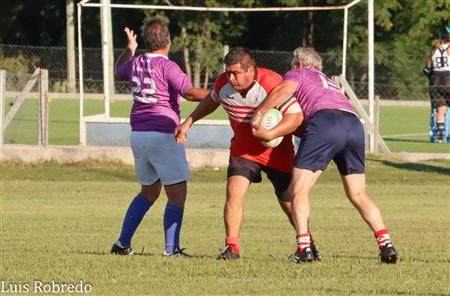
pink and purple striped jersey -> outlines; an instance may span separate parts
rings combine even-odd
[[[326,109],[337,109],[355,113],[350,101],[339,87],[329,78],[325,74],[314,68],[297,68],[290,71],[284,75],[283,79],[293,81],[297,83],[298,87],[294,94],[300,105],[304,114],[304,126],[308,121],[318,111]]]
[[[130,59],[124,64],[117,66],[116,73],[118,79],[123,80],[129,80],[131,85],[134,102],[131,111],[130,120],[132,131],[155,131],[165,133],[173,133],[175,128],[180,123],[180,100],[187,89],[192,88],[189,78],[180,68],[176,63],[168,59],[165,55],[145,53]]]

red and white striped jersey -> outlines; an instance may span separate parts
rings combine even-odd
[[[291,172],[294,158],[294,152],[291,135],[285,136],[282,142],[276,148],[268,148],[262,145],[259,140],[252,136],[250,122],[255,110],[258,106],[266,97],[270,91],[282,81],[282,77],[273,71],[263,68],[258,67],[256,70],[256,78],[253,85],[244,96],[238,91],[233,88],[226,78],[225,73],[222,73],[217,79],[211,92],[211,98],[222,106],[227,113],[235,136],[231,139],[230,156],[240,156],[277,170],[285,172]],[[287,113],[300,113],[301,109],[296,99],[292,97],[280,105],[279,109],[283,115]]]

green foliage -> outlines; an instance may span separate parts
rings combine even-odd
[[[427,99],[427,78],[422,74],[421,69],[438,33],[440,26],[448,20],[450,8],[450,1],[404,0],[394,0],[390,1],[375,1],[375,82],[377,94],[382,94],[384,99]],[[363,0],[359,4],[352,7],[349,12],[348,29],[347,77],[350,82],[362,84],[367,82],[367,50],[368,46],[367,17],[367,0]],[[341,63],[341,57],[342,51],[340,47],[336,47],[325,50],[330,57],[333,64],[338,67]],[[329,17],[331,24],[338,17],[337,27],[342,25],[340,16],[333,15]],[[325,25],[315,24],[318,32],[325,30]],[[337,4],[337,1],[328,1],[329,4]],[[324,40],[318,40],[316,44],[321,44]],[[420,85],[425,87],[416,87]]]
[[[0,50],[0,69],[7,71],[6,84],[6,89],[9,91],[21,91],[25,85],[27,81],[31,78],[31,74],[35,69],[38,63],[39,59],[38,57],[25,57],[20,51],[17,55],[9,57],[5,57]]]
[[[161,16],[169,20],[176,20],[176,23],[171,23],[171,28],[174,28],[176,33],[173,38],[173,50],[186,50],[185,61],[185,68],[189,75],[192,71],[192,78],[195,86],[199,86],[201,76],[205,80],[209,78],[214,78],[221,70],[222,64],[223,46],[229,39],[240,35],[245,29],[245,16],[241,13],[222,13],[206,12],[178,11],[146,11],[147,17]],[[173,5],[217,7],[249,6],[254,2],[249,0],[244,2],[235,0],[231,1],[227,0],[180,0],[176,1],[167,1],[168,4]]]
[[[30,61],[24,57],[20,52],[17,56],[13,57],[4,57],[0,53],[0,68],[13,73],[28,73],[33,70],[32,69],[32,65],[30,65]]]
[[[56,0],[47,0],[44,5],[38,1],[27,1],[23,0],[15,1],[7,1],[1,1],[0,20],[2,28],[0,31],[0,43],[5,44],[15,44],[41,46],[50,46],[63,45],[65,40],[66,1]],[[67,0],[72,1],[77,2],[74,0]]]
[[[51,87],[50,92],[66,93],[71,91],[71,87],[67,81],[65,80],[56,80]]]
[[[123,29],[125,25],[138,30],[144,16],[160,16],[170,21],[174,51],[182,51],[186,59],[183,68],[197,85],[213,80],[222,70],[223,45],[244,46],[252,49],[289,51],[301,45],[313,45],[320,53],[326,53],[328,68],[339,69],[342,63],[343,11],[286,12],[261,13],[170,11],[145,10],[127,9],[112,9],[114,43],[117,48],[124,46]],[[427,85],[427,78],[421,74],[421,69],[443,23],[449,22],[450,0],[380,0],[375,2],[375,32],[376,84],[378,93],[389,99],[426,99],[427,91],[419,88],[411,90],[412,85]],[[5,28],[0,35],[0,39],[23,44],[24,40],[30,40],[29,45],[40,41],[43,46],[64,41],[64,35],[58,34],[64,26],[54,26],[49,29],[50,20],[58,18],[57,24],[61,22],[61,17],[64,13],[64,2],[51,0],[47,6],[40,6],[35,3],[9,1],[6,5],[4,11],[13,11],[14,19],[5,14]],[[363,0],[349,10],[348,27],[347,76],[352,84],[367,85],[367,0]],[[126,3],[142,4],[235,7],[290,6],[319,6],[349,3],[350,0],[200,0],[131,0]],[[99,9],[87,8],[83,10],[83,42],[85,47],[100,47]],[[21,68],[28,58],[18,56],[16,61],[9,61],[11,68]],[[27,15],[34,26],[28,31],[23,20],[26,10],[31,11]],[[65,89],[64,85],[56,84],[54,89]],[[50,19],[42,19],[41,15],[48,15]],[[87,86],[91,91],[98,91],[93,87]]]

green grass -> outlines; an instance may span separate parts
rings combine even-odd
[[[370,231],[344,196],[335,167],[330,167],[320,179],[312,194],[312,208],[311,227],[323,255],[323,262],[303,265],[291,265],[286,261],[295,248],[294,233],[278,206],[268,181],[252,186],[246,198],[245,219],[241,235],[242,259],[237,262],[216,261],[217,249],[222,246],[224,237],[222,215],[226,171],[206,169],[193,172],[193,179],[189,184],[189,192],[182,232],[182,244],[193,257],[189,258],[166,258],[160,255],[163,247],[162,217],[166,198],[163,194],[147,214],[133,240],[134,249],[142,255],[124,258],[107,254],[112,242],[117,239],[124,213],[138,187],[134,180],[133,168],[119,164],[95,162],[66,165],[51,163],[28,165],[17,163],[1,163],[1,279],[9,283],[31,283],[35,280],[65,282],[89,282],[93,287],[92,295],[394,295],[449,295],[449,191],[450,161],[407,163],[394,159],[368,156],[368,190],[380,207],[400,255],[398,265],[387,266],[379,263],[376,244]]]
[[[450,144],[435,144],[429,143],[428,131],[429,115],[429,107],[400,107],[382,106],[380,114],[380,130],[392,152],[398,152],[402,151],[409,152],[450,153]],[[55,99],[50,102],[49,109],[49,143],[57,145],[77,145],[79,141],[79,100],[67,100]],[[7,130],[5,136],[5,143],[38,144],[38,100],[27,100],[24,104]],[[111,103],[110,108],[112,117],[129,117],[131,101],[116,100]],[[85,114],[90,115],[103,113],[103,101],[88,99],[85,103]],[[182,117],[186,117],[198,104],[187,102],[182,104],[181,112]],[[226,113],[220,107],[206,119],[227,119]]]
[[[434,144],[429,141],[428,129],[430,117],[430,108],[426,107],[406,107],[382,106],[380,113],[380,132],[389,147],[393,151],[398,152],[402,151],[409,152],[422,152],[437,153],[441,152],[450,153],[450,144]]]

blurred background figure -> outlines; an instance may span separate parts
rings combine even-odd
[[[450,105],[450,27],[448,26],[442,28],[439,34],[439,40],[436,41],[430,55],[427,60],[423,71],[429,78],[429,92],[431,103],[431,114],[429,131],[430,135],[430,141],[437,143],[447,143],[450,121],[450,116],[447,116],[448,112],[447,111]]]

